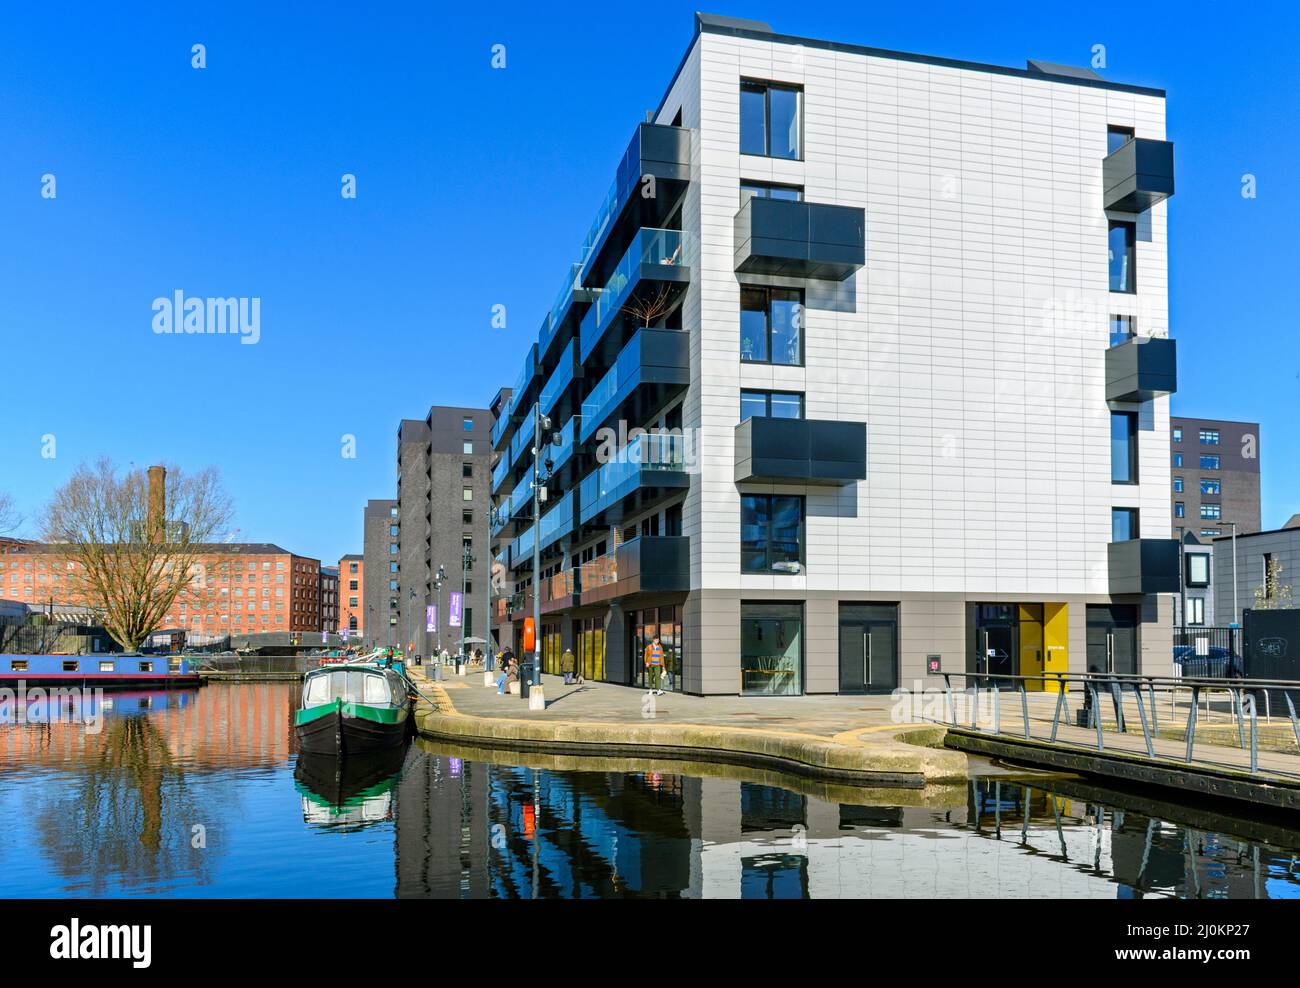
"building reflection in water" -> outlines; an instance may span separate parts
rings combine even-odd
[[[842,804],[762,783],[662,773],[560,772],[467,760],[413,749],[398,787],[396,819],[397,895],[449,897],[974,898],[1300,897],[1300,864],[1294,852],[1205,833],[1039,787],[984,779],[956,789],[946,805],[906,807]]]

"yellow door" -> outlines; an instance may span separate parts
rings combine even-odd
[[[1068,605],[1064,603],[1046,603],[1044,607],[1044,675],[1050,677],[1053,673],[1068,674]],[[1060,692],[1060,684],[1050,681],[1046,688],[1050,692]]]
[[[1037,677],[1042,675],[1043,667],[1043,610],[1041,605],[1028,604],[1019,606],[1019,641],[1020,657],[1018,675],[1028,677]],[[1024,684],[1026,691],[1040,691],[1044,688],[1040,679],[1027,679]]]

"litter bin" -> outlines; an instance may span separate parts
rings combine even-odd
[[[520,697],[526,700],[529,696],[533,677],[533,663],[529,661],[520,663]]]

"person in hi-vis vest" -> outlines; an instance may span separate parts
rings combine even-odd
[[[664,651],[658,635],[656,634],[649,645],[645,648],[644,659],[647,675],[648,692],[662,696],[661,679],[664,663]]]

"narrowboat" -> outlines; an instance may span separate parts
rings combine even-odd
[[[301,707],[295,714],[295,728],[301,751],[316,754],[359,754],[397,746],[406,740],[412,727],[411,688],[402,674],[396,669],[373,663],[352,662],[325,666],[308,672],[304,681]]]
[[[88,655],[28,654],[0,654],[0,687],[15,687],[20,683],[27,687],[53,686],[112,689],[152,689],[191,688],[200,686],[200,678],[185,656],[166,656],[117,653],[97,653]]]

